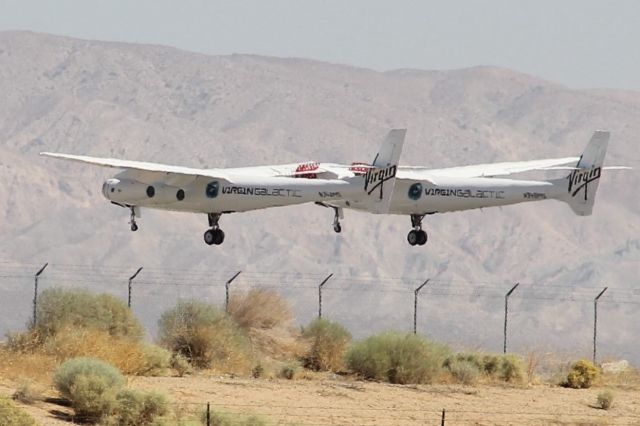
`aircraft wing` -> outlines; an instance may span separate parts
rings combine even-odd
[[[200,176],[232,181],[229,175],[222,170],[218,169],[200,169],[146,162],[124,160],[109,158],[101,158],[86,156],[56,153],[43,152],[39,155],[50,157],[106,167],[128,170],[136,173],[136,178],[142,182],[151,183],[170,180],[186,182]]]
[[[399,167],[398,178],[421,180],[437,180],[438,177],[456,177],[465,178],[502,176],[529,171],[540,170],[553,170],[555,167],[570,164],[575,165],[580,159],[580,157],[564,157],[566,158],[549,159],[515,162],[505,162],[474,165],[437,169],[429,169],[424,167],[402,166]]]

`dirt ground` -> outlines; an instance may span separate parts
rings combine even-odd
[[[129,386],[143,390],[158,390],[169,395],[175,410],[203,411],[209,401],[213,411],[217,408],[230,413],[257,414],[267,419],[273,424],[320,425],[441,425],[442,409],[445,409],[445,425],[640,425],[640,393],[638,389],[615,389],[614,407],[607,411],[595,408],[596,398],[602,388],[576,390],[544,385],[521,387],[489,385],[469,386],[453,385],[405,386],[356,381],[342,378],[304,379],[290,381],[282,379],[247,379],[216,377],[133,377],[129,379]],[[69,410],[54,403],[41,402],[24,408],[43,425],[70,425],[58,417]],[[14,390],[9,386],[0,386],[0,394],[7,395]]]

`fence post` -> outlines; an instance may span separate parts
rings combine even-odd
[[[225,312],[229,313],[228,312],[229,298],[229,288],[231,283],[239,276],[242,271],[238,271],[235,275],[230,278],[225,284]]]
[[[208,403],[207,401],[206,418],[206,422],[207,426],[211,426],[210,406],[210,405],[209,401]]]
[[[593,363],[596,364],[596,352],[597,332],[597,306],[599,298],[603,295],[608,288],[609,287],[606,287],[595,297],[594,302],[594,323],[593,344]]]
[[[37,309],[38,287],[38,279],[40,275],[41,275],[48,265],[48,261],[37,272],[34,277],[34,288],[33,311],[33,328],[35,328],[37,323]]]
[[[131,309],[132,293],[132,282],[135,277],[140,273],[143,268],[144,267],[139,267],[139,269],[129,278],[128,283],[128,308]]]
[[[507,352],[507,328],[508,306],[508,299],[509,297],[519,285],[519,283],[516,283],[507,293],[505,296],[505,308],[504,329],[504,336],[503,353],[506,354]]]
[[[318,318],[322,318],[322,289],[323,287],[326,283],[333,275],[333,273],[330,273],[319,285],[319,289],[318,287],[319,295],[319,303]]]
[[[441,422],[441,426],[445,426],[445,409],[443,409],[442,412]]]
[[[417,332],[417,318],[418,294],[421,289],[427,284],[429,283],[430,279],[427,279],[418,287],[414,290],[414,315],[413,328],[414,336]]]

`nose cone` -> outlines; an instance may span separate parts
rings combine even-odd
[[[112,196],[116,189],[117,184],[120,182],[118,179],[108,179],[103,183],[102,192],[104,197],[108,200],[112,200]]]

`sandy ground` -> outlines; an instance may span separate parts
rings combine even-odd
[[[640,425],[640,391],[633,389],[616,389],[614,408],[607,411],[595,408],[596,397],[602,388],[576,390],[547,386],[514,387],[487,385],[469,387],[457,385],[405,386],[347,380],[341,378],[317,380],[285,380],[189,377],[134,377],[129,379],[129,385],[137,389],[162,391],[169,395],[175,409],[187,411],[204,410],[208,401],[213,409],[220,408],[232,413],[257,414],[265,417],[275,424],[326,425],[441,425],[442,409],[445,409],[445,425]],[[67,408],[51,403],[40,402],[35,405],[23,407],[43,425],[66,425],[71,424],[57,419],[54,412],[68,412]],[[14,390],[8,386],[0,386],[0,394],[7,395]]]

